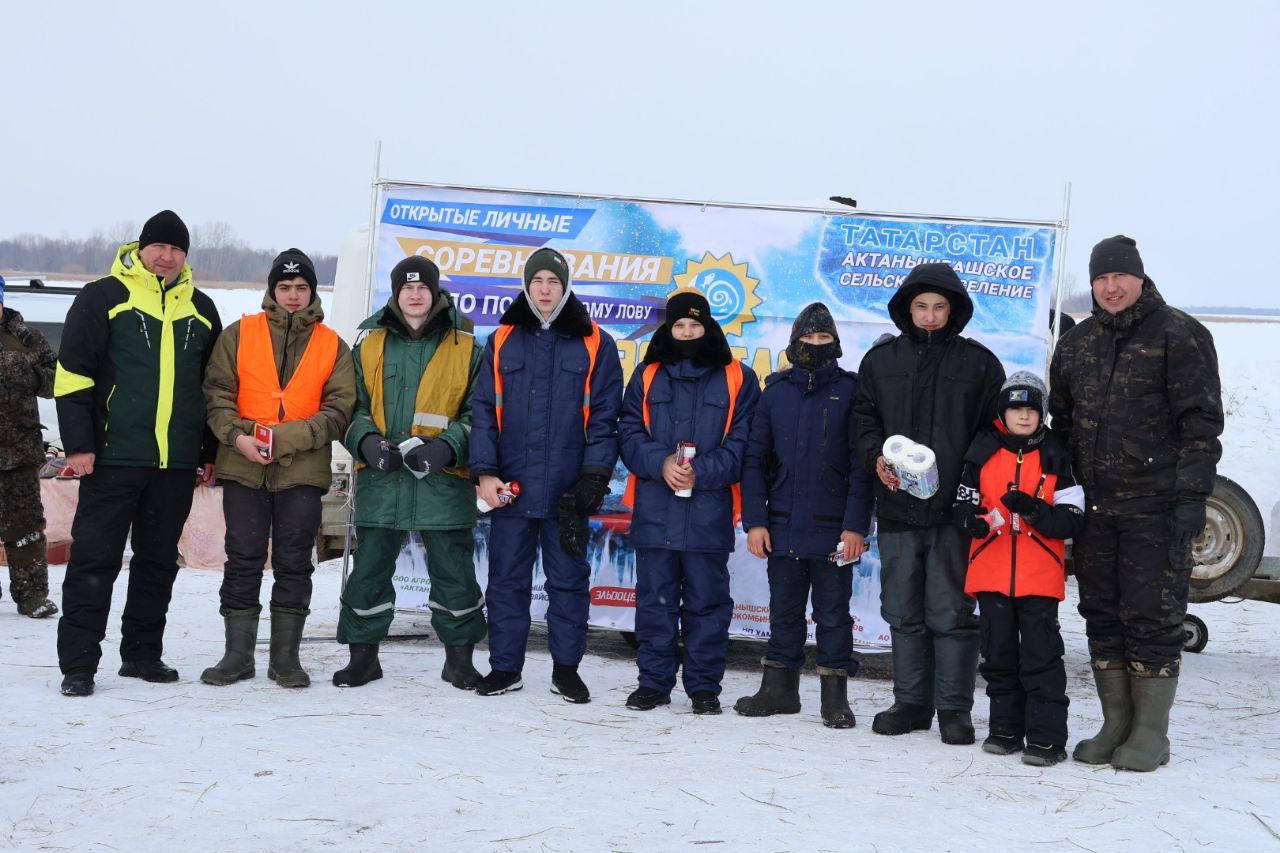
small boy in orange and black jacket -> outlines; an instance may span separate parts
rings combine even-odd
[[[1001,755],[1021,751],[1023,763],[1047,767],[1065,760],[1068,700],[1057,605],[1065,596],[1064,540],[1074,537],[1083,524],[1084,493],[1071,472],[1067,453],[1043,424],[1047,393],[1042,379],[1029,372],[1019,370],[1005,381],[999,396],[998,417],[992,428],[979,434],[968,449],[954,507],[956,522],[972,536],[965,592],[979,599],[982,664],[978,668],[986,681],[990,707],[989,735],[982,746],[985,751]]]

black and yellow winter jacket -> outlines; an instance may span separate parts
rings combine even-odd
[[[187,265],[169,286],[142,266],[136,242],[121,246],[109,276],[86,284],[69,310],[62,336],[54,390],[62,440],[66,453],[95,452],[97,465],[180,468],[214,461],[217,443],[205,425],[206,411],[202,387],[204,370],[222,326],[212,300],[193,286],[191,268]]]

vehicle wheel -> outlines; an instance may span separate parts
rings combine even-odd
[[[1201,619],[1188,613],[1183,620],[1184,640],[1183,651],[1191,653],[1199,653],[1206,647],[1209,638],[1209,634],[1206,623]]]
[[[1230,595],[1254,575],[1261,561],[1264,545],[1264,530],[1262,517],[1255,503],[1241,486],[1226,477],[1217,476],[1215,488],[1206,503],[1206,527],[1204,533],[1191,543],[1193,568],[1190,581],[1190,601],[1199,603],[1215,601]]]

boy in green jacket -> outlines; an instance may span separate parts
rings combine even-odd
[[[386,306],[360,325],[369,332],[355,347],[357,403],[344,443],[362,467],[357,476],[355,519],[357,538],[353,571],[342,594],[337,640],[350,646],[350,664],[332,676],[335,686],[361,686],[382,676],[377,647],[387,633],[394,614],[395,592],[392,582],[396,561],[409,530],[422,535],[430,575],[432,625],[447,650],[442,678],[460,689],[471,690],[480,677],[472,663],[473,646],[485,636],[484,600],[474,574],[473,531],[476,519],[475,491],[466,468],[473,387],[481,361],[470,321],[457,312],[450,293],[440,288],[438,267],[426,258],[412,256],[398,263],[391,272],[392,295]]]

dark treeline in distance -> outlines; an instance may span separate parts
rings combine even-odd
[[[106,231],[97,231],[87,238],[52,238],[40,235],[26,234],[0,239],[0,270],[5,270],[95,278],[108,273],[119,245],[136,240],[141,226],[137,223],[121,222]],[[273,258],[287,246],[265,249],[252,248],[236,237],[228,223],[216,222],[192,227],[191,232],[191,250],[188,261],[196,272],[198,281],[265,282]],[[312,252],[303,247],[314,261],[319,285],[331,285],[335,277],[337,256]]]

